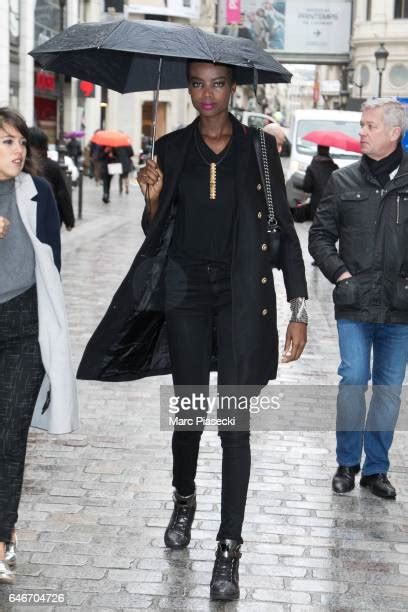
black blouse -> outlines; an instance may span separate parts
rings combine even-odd
[[[223,151],[216,155],[206,144],[197,128],[196,135],[191,140],[179,180],[176,198],[177,208],[174,231],[168,255],[173,259],[230,263],[232,255],[232,239],[233,223],[236,203],[235,182],[236,156],[237,157],[235,133],[233,131],[232,140]],[[216,168],[216,200],[210,200],[210,162],[219,162]]]

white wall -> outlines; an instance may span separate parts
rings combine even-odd
[[[9,102],[9,80],[10,76],[9,67],[10,60],[9,59],[9,3],[8,2],[2,2],[0,25],[0,106],[6,106]]]
[[[33,125],[34,121],[34,60],[28,53],[34,48],[34,24],[35,0],[21,0],[20,9],[20,39],[19,60],[20,64],[19,69],[19,111],[25,117],[26,121],[29,126]]]

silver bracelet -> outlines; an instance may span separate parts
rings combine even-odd
[[[290,304],[291,312],[290,322],[298,322],[308,324],[308,315],[306,307],[306,299],[303,297],[297,297],[299,298],[294,298],[290,300]]]

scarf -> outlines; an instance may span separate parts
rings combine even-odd
[[[390,175],[401,163],[403,155],[403,150],[400,142],[396,148],[396,149],[388,156],[377,161],[363,154],[363,159],[370,172],[378,181],[383,188],[388,181],[389,181]]]

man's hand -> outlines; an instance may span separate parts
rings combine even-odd
[[[351,278],[352,276],[347,270],[340,275],[336,281],[337,282],[339,282],[348,278]]]
[[[8,232],[10,225],[10,223],[8,219],[4,217],[0,216],[0,239],[5,238]]]
[[[283,355],[281,359],[281,363],[286,363],[291,361],[298,360],[303,351],[307,341],[307,325],[304,323],[290,322],[287,328],[285,345]]]

